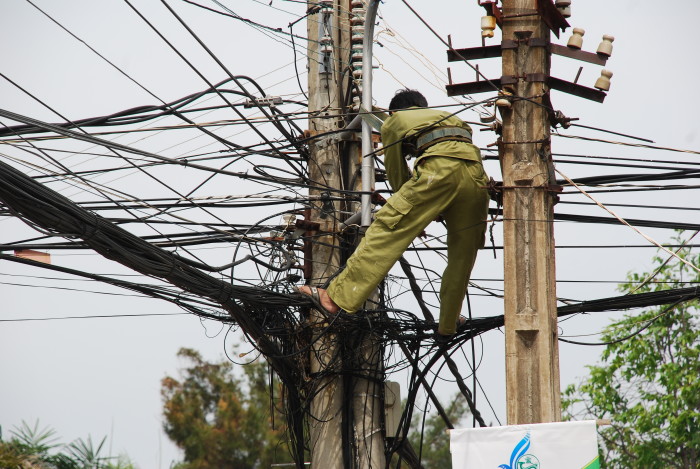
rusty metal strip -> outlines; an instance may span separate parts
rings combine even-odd
[[[549,77],[547,81],[548,85],[553,89],[597,102],[602,103],[607,95],[605,92],[595,89],[576,84],[554,77]]]
[[[460,62],[464,60],[472,60],[501,57],[501,45],[491,45],[492,46],[456,49],[451,49],[447,51],[448,62]]]
[[[570,25],[558,9],[557,9],[552,0],[537,0],[537,8],[543,20],[558,39],[560,30],[565,31]]]
[[[493,79],[489,81],[480,81],[456,84],[448,85],[446,87],[448,97],[449,96],[453,96],[466,95],[485,92],[491,92],[495,91],[493,85],[500,88],[501,84],[500,79]]]
[[[579,50],[556,44],[550,44],[550,51],[554,54],[587,62],[597,65],[603,66],[606,64],[608,57],[594,53]]]

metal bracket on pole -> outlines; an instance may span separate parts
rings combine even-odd
[[[550,44],[546,39],[540,38],[532,38],[525,35],[531,32],[523,32],[524,36],[522,39],[516,40],[503,40],[500,47],[502,50],[509,49],[516,49],[522,45],[526,45],[530,47],[546,47]]]
[[[552,76],[542,77],[539,74],[528,74],[524,77],[505,76],[498,79],[489,80],[491,82],[483,81],[471,82],[448,85],[446,86],[447,96],[467,95],[484,92],[489,92],[493,91],[493,87],[491,83],[500,88],[503,85],[516,83],[520,79],[533,82],[546,82],[549,87],[553,89],[597,102],[602,103],[607,95],[605,92],[573,83]]]
[[[493,45],[489,46],[457,49],[448,49],[447,54],[448,62],[460,62],[464,60],[472,60],[501,57],[502,50],[515,48],[518,46],[518,42],[514,40],[503,40],[500,45]],[[606,65],[609,56],[584,51],[556,44],[550,43],[548,46],[551,53],[562,56],[591,63],[597,65]],[[546,45],[543,39],[535,38],[531,38],[525,41],[531,47],[545,46]]]
[[[602,103],[607,95],[606,93],[600,90],[587,87],[573,83],[554,77],[548,77],[547,83],[551,88],[586,99],[597,102]]]
[[[537,9],[544,22],[555,35],[558,39],[560,30],[563,31],[570,26],[569,24],[560,11],[557,9],[552,0],[537,0]]]
[[[540,73],[534,73],[532,74],[527,74],[524,76],[502,76],[499,81],[501,85],[505,85],[514,84],[522,80],[528,82],[547,82],[548,76],[544,74]]]
[[[601,54],[588,52],[556,44],[550,44],[550,51],[554,54],[587,62],[597,65],[605,66],[609,57]]]

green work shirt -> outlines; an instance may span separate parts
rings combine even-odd
[[[394,112],[390,117],[386,119],[381,128],[381,133],[385,156],[384,160],[388,179],[394,191],[398,191],[403,184],[411,177],[411,172],[408,167],[402,149],[401,141],[414,135],[422,130],[432,126],[436,128],[442,126],[461,127],[471,132],[471,128],[467,123],[445,111],[426,108],[413,107],[406,110]],[[422,155],[416,159],[416,163],[422,159],[431,156],[443,156],[467,160],[482,161],[479,149],[473,144],[460,141],[443,141],[428,147]]]

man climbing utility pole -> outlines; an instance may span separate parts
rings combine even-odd
[[[548,90],[545,80],[550,68],[550,55],[548,49],[550,31],[541,17],[540,0],[503,0],[502,86],[504,90],[512,92],[511,107],[502,107],[503,133],[499,143],[503,175],[506,360],[507,418],[509,424],[519,424],[560,421],[560,392],[557,329],[553,224],[553,194],[549,191],[553,183],[548,114],[543,99]]]

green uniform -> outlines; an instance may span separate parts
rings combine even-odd
[[[462,127],[470,131],[470,127],[460,119],[443,111],[421,108],[412,108],[396,112],[384,122],[381,130],[387,176],[395,192],[379,212],[343,271],[329,284],[328,293],[335,303],[347,312],[354,312],[358,310],[410,244],[432,221],[442,214],[447,226],[448,263],[442,277],[440,295],[441,302],[439,332],[443,334],[454,334],[472,268],[479,248],[483,247],[489,197],[485,187],[488,181],[482,165],[479,149],[470,143],[455,140],[441,141],[429,147],[417,158],[412,174],[408,168],[400,143],[391,145],[432,126]]]

